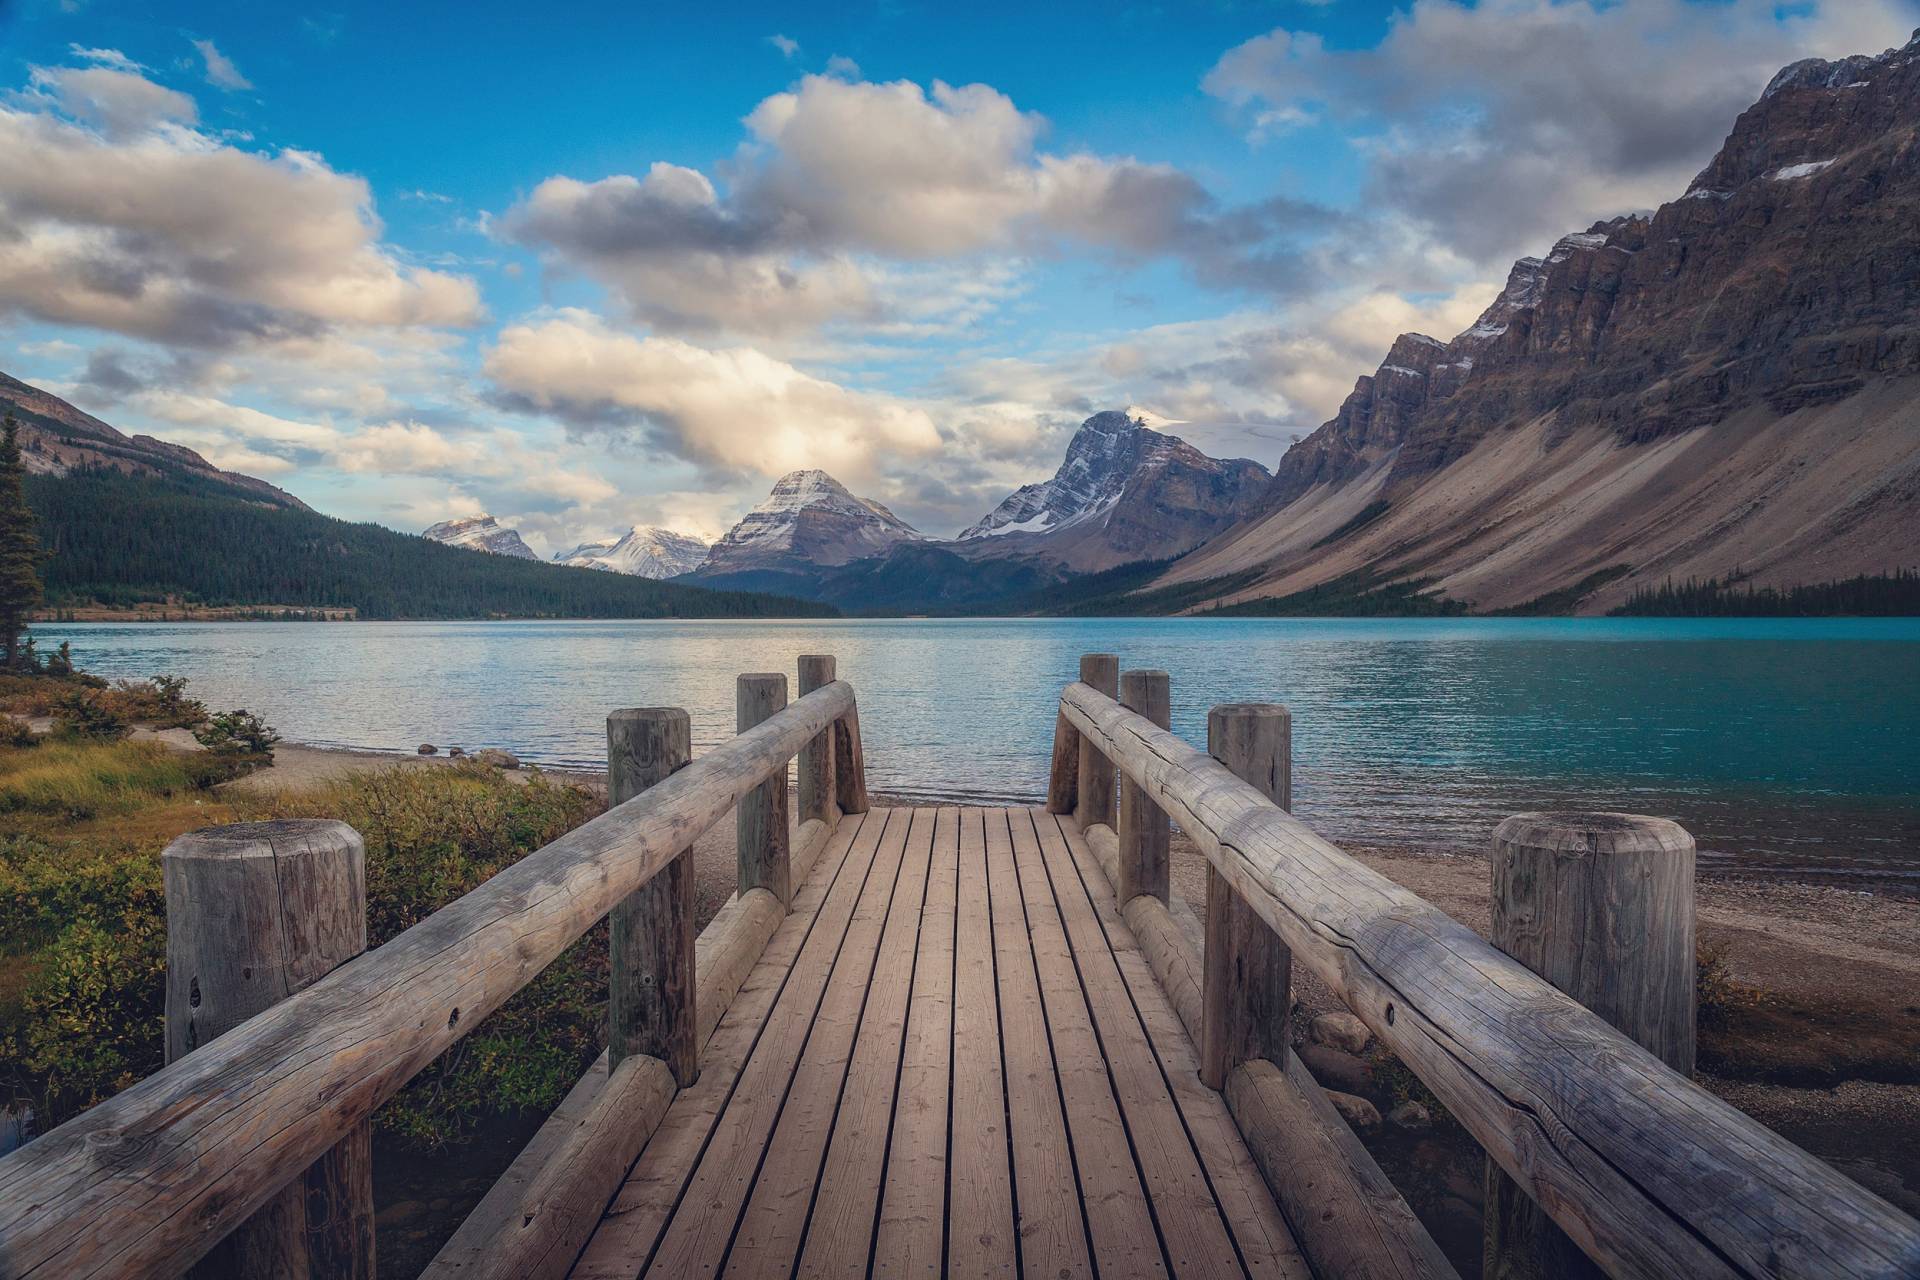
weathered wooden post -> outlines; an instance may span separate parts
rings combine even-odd
[[[1078,752],[1078,768],[1076,817],[1083,830],[1095,825],[1112,825],[1115,820],[1115,777],[1113,763],[1083,739]],[[1079,676],[1081,682],[1110,698],[1118,698],[1119,659],[1117,655],[1093,653],[1081,656]]]
[[[1223,1089],[1227,1076],[1242,1062],[1262,1057],[1284,1068],[1289,1045],[1291,955],[1288,948],[1209,864],[1202,969],[1202,1009],[1201,1080],[1213,1089]],[[1276,704],[1225,704],[1209,710],[1207,751],[1230,771],[1265,794],[1283,809],[1291,809],[1291,717],[1286,707]]]
[[[1049,814],[1072,814],[1076,808],[1078,791],[1078,763],[1082,736],[1070,723],[1063,712],[1056,716],[1055,738],[1051,756],[1047,796],[1045,806]]]
[[[787,772],[783,767],[740,801],[737,811],[737,890],[742,896],[755,887],[767,888],[784,905],[791,906],[788,812],[789,800]],[[788,706],[787,679],[783,673],[751,673],[738,676],[736,731],[745,733]]]
[[[1491,841],[1492,943],[1683,1074],[1691,1075],[1695,1056],[1695,845],[1686,830],[1666,819],[1606,812],[1519,814],[1498,825]],[[1602,1276],[1601,1272],[1491,1159],[1487,1160],[1483,1271],[1488,1280],[1540,1280]]]
[[[613,908],[610,919],[609,1071],[630,1055],[649,1055],[665,1062],[681,1089],[692,1085],[698,1074],[693,855],[691,844],[653,878]],[[680,708],[639,708],[613,711],[607,718],[609,805],[622,805],[692,761],[689,713]]]
[[[300,820],[230,825],[185,834],[169,844],[161,856],[167,914],[166,1059],[173,1062],[317,981],[366,949],[366,886],[362,840],[352,828],[338,821]],[[311,1280],[371,1280],[375,1267],[370,1125],[364,1120],[345,1133],[339,1143],[224,1239],[192,1270],[195,1276]]]
[[[834,771],[834,731],[830,728],[817,736],[800,750],[797,766],[799,798],[799,816],[802,823],[816,819],[832,823],[836,794]],[[803,697],[836,680],[836,661],[832,655],[801,655],[798,660],[799,693]]]
[[[1129,775],[1119,776],[1118,814],[1116,823],[1118,884],[1116,897],[1122,905],[1139,895],[1150,895],[1164,903],[1169,901],[1170,827],[1167,815]],[[1170,728],[1170,683],[1168,673],[1161,670],[1128,670],[1121,676],[1119,702],[1162,729]]]

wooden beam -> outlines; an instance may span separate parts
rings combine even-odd
[[[755,888],[765,888],[785,905],[791,904],[792,884],[789,851],[789,796],[787,770],[783,767],[740,801],[737,811],[737,892],[743,895]],[[737,730],[744,733],[780,712],[788,704],[786,675],[777,672],[741,674],[737,681]]]
[[[1696,1052],[1695,849],[1691,836],[1676,823],[1660,818],[1614,813],[1528,813],[1505,819],[1491,840],[1493,944],[1683,1074],[1691,1076]],[[1582,1280],[1600,1272],[1493,1161],[1487,1161],[1484,1221],[1484,1270],[1487,1280]]]
[[[1202,995],[1203,1031],[1199,1045],[1202,1081],[1214,1089],[1224,1089],[1227,1076],[1242,1062],[1263,1058],[1283,1065],[1289,1050],[1289,1022],[1291,1002],[1291,961],[1287,948],[1233,887],[1210,865],[1207,874]],[[1287,708],[1274,704],[1230,704],[1211,708],[1208,719],[1208,749],[1213,758],[1284,810],[1291,806],[1291,720]]]
[[[1078,733],[1063,716],[1057,716],[1054,743],[1051,755],[1046,811],[1053,814],[1073,814],[1077,803],[1080,738]]]
[[[651,877],[808,741],[854,706],[852,688],[838,681],[719,747],[633,800],[562,836],[378,949],[366,953],[220,1038],[0,1160],[0,1273],[10,1277],[170,1275],[185,1269],[576,940],[585,930]]]
[[[366,944],[366,885],[363,842],[351,826],[331,820],[290,820],[213,827],[178,837],[161,854],[167,914],[166,1053],[169,1064],[185,1058],[364,952]],[[375,1266],[370,1127],[364,1119],[225,1238],[195,1271],[206,1280],[371,1280]]]
[[[798,810],[801,821],[816,820],[832,822],[835,799],[833,731],[828,728],[801,749],[797,760]],[[836,659],[831,655],[801,655],[798,660],[799,693],[803,696],[834,681],[836,677]]]
[[[1082,684],[1067,687],[1060,705],[1091,747],[1108,754],[1152,795],[1278,935],[1434,1093],[1581,1249],[1613,1276],[1903,1276],[1920,1270],[1920,1223],[1695,1085],[1437,908],[1350,859],[1216,761]]]
[[[846,713],[833,724],[835,788],[841,813],[862,814],[869,812],[870,803],[867,785],[864,752],[857,707],[850,705]]]
[[[1115,823],[1114,766],[1092,743],[1080,741],[1078,751],[1078,776],[1076,786],[1076,818],[1083,829],[1095,824],[1111,826]],[[1118,695],[1119,658],[1112,654],[1088,653],[1080,658],[1080,681],[1111,699]]]
[[[1170,829],[1167,815],[1128,777],[1118,779],[1118,810],[1115,826],[1118,844],[1116,899],[1123,905],[1139,894],[1150,896],[1164,902],[1168,900],[1170,883]],[[1168,673],[1160,670],[1127,670],[1120,678],[1120,703],[1163,729],[1170,725],[1170,685]]]
[[[681,1088],[691,1084],[698,1075],[698,1054],[693,915],[694,909],[694,855],[690,846],[675,857],[665,869],[616,906],[610,914],[609,1056],[613,1069],[631,1055],[651,1056],[664,1062]],[[692,757],[689,713],[679,708],[643,708],[615,711],[607,718],[609,803],[621,805],[688,765]]]

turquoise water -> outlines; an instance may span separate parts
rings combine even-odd
[[[1803,875],[1920,882],[1920,620],[1532,619],[1333,620],[1257,619],[967,620],[788,622],[613,622],[62,624],[35,628],[43,646],[67,638],[85,667],[111,676],[182,672],[209,704],[259,711],[293,742],[410,751],[418,744],[508,747],[533,762],[594,768],[602,761],[604,713],[619,705],[680,704],[692,713],[697,748],[732,733],[734,675],[744,670],[792,670],[798,653],[831,652],[858,692],[875,788],[952,799],[1030,799],[1043,793],[1056,694],[1084,651],[1119,652],[1124,664],[1170,671],[1175,730],[1199,744],[1210,704],[1242,700],[1285,701],[1295,713],[1296,809],[1336,841],[1468,852],[1505,813],[1571,804],[1674,815],[1696,832],[1706,862]]]

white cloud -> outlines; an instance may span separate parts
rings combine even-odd
[[[196,39],[191,42],[203,59],[206,81],[216,87],[229,92],[250,90],[255,87],[238,69],[231,59],[219,51],[211,39]]]
[[[672,337],[640,337],[614,330],[585,312],[570,311],[506,328],[485,358],[485,372],[510,404],[586,427],[637,428],[669,454],[720,472],[775,476],[799,467],[823,467],[850,483],[873,474],[882,460],[930,454],[940,447],[940,436],[926,411],[883,395],[856,391],[806,373],[752,348],[708,349]]]
[[[926,264],[1043,253],[1074,245],[1130,261],[1170,255],[1210,282],[1234,288],[1281,288],[1291,282],[1284,256],[1267,252],[1275,239],[1315,223],[1317,211],[1284,199],[1223,211],[1200,184],[1175,167],[1080,152],[1055,154],[1037,147],[1046,123],[990,86],[867,82],[810,74],[793,89],[764,99],[746,118],[749,140],[729,168],[730,190],[724,198],[704,173],[658,162],[642,177],[618,175],[590,182],[559,175],[542,183],[504,222],[505,234],[611,286],[638,318],[672,328],[786,334],[838,321],[879,328],[893,321],[914,289],[888,289],[885,282]]]
[[[141,72],[147,70],[144,66],[117,49],[88,47],[75,42],[69,45],[69,52],[75,58],[124,71]]]
[[[1394,211],[1425,224],[1439,244],[1484,266],[1503,264],[1595,219],[1675,198],[1779,67],[1804,56],[1838,56],[1904,42],[1914,11],[1904,0],[1816,0],[1803,13],[1763,0],[1700,4],[1679,0],[1482,0],[1422,0],[1392,18],[1385,38],[1374,48],[1334,49],[1315,34],[1277,29],[1226,52],[1203,81],[1206,91],[1249,112],[1257,134],[1326,115],[1356,136],[1369,173],[1368,208]]]
[[[480,315],[477,289],[467,278],[403,264],[379,240],[381,230],[365,180],[335,171],[318,156],[289,149],[273,155],[240,149],[192,129],[193,101],[134,74],[97,66],[34,72],[37,96],[0,111],[0,278],[0,312],[123,333],[164,343],[208,347],[318,339],[333,329],[472,324]]]
[[[766,37],[766,42],[778,50],[784,58],[791,60],[797,56],[800,50],[798,42],[783,34],[777,33]]]

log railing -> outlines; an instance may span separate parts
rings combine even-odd
[[[1196,844],[1233,900],[1209,898],[1205,947],[1210,957],[1241,955],[1218,969],[1221,979],[1267,985],[1265,993],[1216,989],[1199,1019],[1220,1067],[1261,1050],[1247,1011],[1274,999],[1289,955],[1317,975],[1454,1114],[1502,1170],[1586,1257],[1615,1277],[1900,1277],[1920,1274],[1920,1224],[1704,1090],[1533,971],[1414,894],[1345,855],[1287,812],[1277,776],[1260,774],[1277,756],[1248,707],[1217,708],[1208,736],[1219,760],[1113,699],[1115,660],[1092,654],[1081,666],[1105,687],[1071,683],[1062,693],[1047,808],[1078,813],[1083,827],[1112,824],[1106,770],[1116,770]],[[1237,903],[1274,936],[1253,964],[1248,930],[1234,923]],[[1119,868],[1115,884],[1133,883],[1139,868]],[[1191,962],[1178,961],[1181,984],[1192,987]],[[1097,807],[1085,804],[1089,778]]]
[[[764,889],[745,887],[708,931],[720,933],[712,1006],[695,1008],[687,852],[704,831],[738,805],[764,839],[741,857],[773,884],[788,880],[786,822],[782,804],[778,838],[755,796],[776,779],[783,796],[789,762],[805,749],[814,774],[836,775],[837,809],[809,789],[811,852],[842,809],[865,804],[854,691],[817,658],[802,667],[811,691],[783,709],[749,711],[748,682],[764,690],[767,677],[743,677],[739,736],[686,764],[684,736],[638,712],[644,733],[618,713],[609,724],[613,808],[526,857],[383,946],[358,955],[175,1060],[162,1070],[0,1160],[0,1277],[175,1275],[187,1269],[362,1125],[371,1113],[616,907],[614,1030],[621,1059],[601,1062],[569,1099],[571,1129],[554,1134],[551,1145],[579,1147],[596,1090],[660,1102],[697,1069],[697,1047],[752,962],[727,941],[762,942],[785,907]],[[494,1241],[492,1274],[533,1274],[572,1259],[545,1236],[529,1243]],[[534,1171],[527,1181],[578,1176],[578,1160]],[[498,1262],[515,1247],[539,1263]],[[362,1258],[325,1274],[366,1273]],[[832,744],[832,767],[819,761],[823,744]]]

